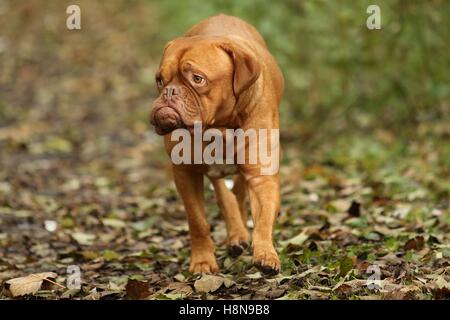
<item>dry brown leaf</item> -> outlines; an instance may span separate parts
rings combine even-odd
[[[416,237],[409,240],[408,240],[404,246],[404,250],[406,251],[410,250],[414,250],[418,251],[422,249],[423,249],[425,243],[424,238],[425,237],[419,236]]]
[[[224,282],[224,278],[218,276],[210,275],[203,275],[200,279],[196,280],[194,284],[194,287],[197,292],[213,292],[220,288]]]
[[[143,299],[147,297],[151,294],[149,283],[145,281],[141,281],[132,279],[128,279],[128,281],[125,288],[126,290],[127,297],[131,299]]]
[[[348,212],[349,208],[351,207],[352,203],[350,200],[344,199],[338,199],[334,200],[329,203],[331,207],[332,207],[339,212]]]
[[[350,206],[347,211],[348,212],[350,216],[355,217],[359,217],[361,214],[361,205],[360,203],[356,201],[352,201]]]
[[[167,291],[170,291],[171,294],[180,294],[186,297],[192,294],[193,292],[193,290],[191,286],[185,283],[177,282],[173,282],[167,287]]]
[[[417,300],[417,296],[420,292],[420,288],[414,285],[409,285],[401,288],[397,290],[393,290],[388,292],[384,295],[384,298],[390,300]]]
[[[14,298],[15,297],[20,296],[28,294],[34,294],[40,289],[42,284],[44,280],[55,279],[57,276],[57,274],[52,272],[43,272],[45,273],[32,274],[22,277],[12,279],[5,282],[10,286],[8,288]]]

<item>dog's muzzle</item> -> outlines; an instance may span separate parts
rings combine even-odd
[[[160,135],[164,135],[169,133],[176,129],[184,127],[181,117],[177,111],[173,107],[165,106],[167,107],[162,107],[155,111],[151,118],[151,123],[155,128],[156,133]]]

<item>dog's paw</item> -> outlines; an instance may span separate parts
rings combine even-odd
[[[253,262],[256,267],[263,273],[267,275],[275,275],[279,273],[281,268],[280,261],[277,254],[272,246],[269,248],[254,248],[253,258]]]
[[[242,230],[233,230],[229,236],[227,240],[227,249],[228,253],[231,257],[235,258],[241,255],[249,246],[250,240],[250,236],[248,232],[244,227]]]
[[[233,258],[235,258],[241,255],[249,246],[248,242],[243,240],[241,240],[237,242],[232,242],[227,245],[227,250],[229,255]]]
[[[213,258],[214,259],[202,260],[193,260],[190,265],[189,271],[194,274],[199,273],[207,273],[207,274],[211,273],[215,273],[219,271],[219,268],[215,259]]]

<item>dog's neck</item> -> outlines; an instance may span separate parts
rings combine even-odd
[[[238,97],[236,104],[234,116],[232,123],[236,123],[236,127],[242,128],[249,127],[254,127],[254,124],[246,123],[250,120],[253,121],[259,119],[272,118],[272,110],[262,110],[263,104],[261,103],[261,99],[263,96],[263,86],[264,76],[262,72],[261,74],[256,82]]]

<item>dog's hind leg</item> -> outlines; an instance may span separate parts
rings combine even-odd
[[[227,229],[227,240],[228,252],[233,258],[241,255],[245,248],[248,247],[249,238],[249,234],[242,219],[238,201],[235,195],[225,184],[224,179],[211,179],[216,195],[217,201],[225,221]]]
[[[245,179],[243,175],[239,173],[235,176],[234,181],[234,185],[232,189],[232,191],[236,197],[238,204],[239,209],[244,225],[247,225],[248,218],[247,203],[246,204],[248,190],[247,192],[247,184]]]

